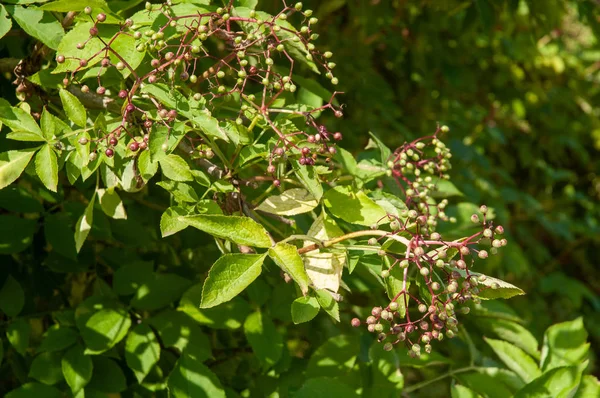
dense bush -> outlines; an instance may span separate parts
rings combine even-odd
[[[598,129],[595,102],[597,5],[593,2],[551,4],[536,1],[410,2],[325,1],[314,11],[302,3],[190,0],[155,4],[136,1],[16,1],[0,6],[0,68],[7,73],[0,86],[0,222],[0,392],[8,397],[115,396],[233,397],[238,396],[486,396],[599,396],[586,326],[598,340],[598,274],[593,267],[599,230]]]

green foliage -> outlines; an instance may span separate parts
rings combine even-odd
[[[599,227],[597,83],[598,6],[592,1],[527,1],[363,2],[347,0],[286,4],[264,0],[151,2],[88,0],[16,0],[0,6],[0,263],[0,395],[10,398],[71,396],[280,397],[597,397],[600,393],[594,345],[600,337],[597,258]]]

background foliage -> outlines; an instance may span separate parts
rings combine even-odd
[[[199,310],[201,288],[208,271],[220,253],[211,236],[190,228],[163,239],[159,228],[161,214],[172,202],[164,188],[150,183],[139,193],[119,192],[128,217],[108,216],[100,198],[87,211],[95,179],[69,186],[62,178],[55,193],[37,178],[33,161],[18,182],[0,191],[0,285],[1,334],[0,393],[12,396],[57,396],[83,390],[87,396],[166,396],[167,382],[176,396],[245,396],[377,396],[449,396],[509,396],[520,390],[521,396],[567,396],[581,381],[577,396],[598,396],[598,382],[580,373],[597,373],[595,350],[600,339],[600,275],[597,270],[600,233],[600,126],[597,106],[600,53],[598,49],[600,7],[593,1],[352,1],[303,2],[319,19],[319,47],[333,51],[345,117],[337,118],[325,111],[320,120],[332,130],[344,132],[344,147],[364,160],[374,156],[373,150],[364,151],[371,130],[391,148],[432,131],[437,122],[449,125],[452,132],[444,139],[454,153],[452,179],[459,191],[449,198],[459,223],[448,227],[460,231],[470,221],[460,213],[460,203],[488,204],[506,230],[511,246],[482,264],[478,271],[510,281],[528,293],[507,301],[487,302],[462,318],[460,338],[438,342],[433,353],[414,360],[403,349],[387,353],[364,330],[350,328],[350,319],[382,301],[376,280],[365,265],[343,279],[352,290],[339,305],[339,324],[322,311],[311,322],[295,325],[289,308],[297,295],[293,286],[283,283],[276,266],[269,267],[242,295],[219,307]],[[0,92],[7,101],[16,105],[13,69],[20,58],[39,66],[54,58],[54,51],[42,52],[42,60],[27,59],[40,39],[50,49],[58,48],[61,33],[55,24],[69,11],[89,5],[76,1],[32,16],[19,14],[31,10],[20,6],[40,2],[16,0],[0,7],[0,33],[9,32],[0,40]],[[78,255],[72,232],[84,210],[94,215],[92,228]],[[127,17],[143,7],[139,1],[110,1],[108,8]],[[279,0],[259,1],[256,8],[275,13],[282,7]],[[0,135],[1,153],[16,146],[4,135]],[[83,355],[83,346],[103,351],[103,355]],[[176,390],[190,379],[197,390]],[[328,79],[306,74],[327,87]]]

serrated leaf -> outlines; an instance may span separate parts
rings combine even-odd
[[[174,398],[187,398],[191,397],[198,398],[225,398],[226,395],[220,382],[215,374],[199,360],[184,353],[179,359],[169,376],[167,383],[169,391],[169,395]]]
[[[479,283],[480,286],[484,286],[488,288],[484,288],[480,287],[479,297],[483,299],[495,299],[500,298],[507,299],[519,295],[524,295],[525,293],[523,290],[505,281],[485,275],[485,281]],[[466,276],[466,272],[462,269],[451,269],[458,272],[464,279]],[[471,271],[468,273],[473,276],[479,276],[484,274]]]
[[[296,324],[307,322],[313,319],[319,313],[320,307],[318,300],[314,297],[310,296],[306,296],[304,297],[300,297],[295,300],[294,301],[291,306],[291,314],[293,322]]]
[[[158,162],[151,160],[151,155],[150,151],[146,150],[141,153],[137,159],[137,165],[139,173],[144,182],[146,183],[155,175],[158,170]]]
[[[363,191],[354,192],[348,187],[338,186],[326,192],[323,198],[324,202],[331,214],[347,222],[367,226],[388,223],[387,212],[366,195]]]
[[[191,226],[217,237],[229,240],[237,244],[255,247],[266,248],[271,246],[271,241],[264,227],[248,217],[236,216],[214,215],[196,215],[194,216],[179,216],[179,220]]]
[[[75,228],[75,240],[77,254],[80,251],[92,227],[93,219],[93,209],[96,197],[96,193],[94,193],[84,212],[84,214],[79,218]]]
[[[540,359],[540,353],[538,349],[538,343],[535,337],[524,327],[517,323],[508,320],[495,318],[491,319],[481,317],[477,321],[477,325],[485,331],[489,331],[493,333],[503,340],[507,341],[526,351],[530,355],[536,359]]]
[[[91,380],[93,368],[91,357],[84,354],[84,350],[82,346],[76,345],[67,351],[63,356],[61,364],[64,377],[72,392],[75,394],[85,387],[86,384]]]
[[[25,297],[24,292],[19,282],[10,275],[9,274],[0,290],[0,310],[10,317],[16,317],[21,311],[25,302]]]
[[[162,172],[165,177],[170,179],[174,181],[193,181],[193,177],[190,171],[190,166],[186,163],[184,159],[177,155],[173,154],[170,154],[158,160],[161,167]]]
[[[67,117],[76,124],[81,127],[85,127],[86,125],[87,119],[85,107],[83,105],[75,95],[64,89],[60,89],[59,94],[61,101]]]
[[[1,3],[0,5],[0,38],[4,37],[10,30],[12,26],[12,21],[5,8]]]
[[[544,398],[548,397],[557,398],[569,398],[573,397],[578,389],[582,374],[588,362],[584,361],[580,366],[561,367],[557,367],[547,371],[517,392],[514,396],[516,398]]]
[[[112,189],[98,189],[97,192],[99,202],[102,209],[105,214],[110,217],[114,219],[127,219],[127,215],[122,201],[116,191]]]
[[[50,144],[46,144],[37,152],[35,159],[35,168],[38,176],[46,188],[54,192],[57,192],[58,178],[58,160],[55,152]]]
[[[490,345],[496,354],[504,363],[507,367],[513,371],[527,383],[540,376],[541,372],[534,360],[521,349],[505,341],[486,338],[483,339]]]
[[[271,319],[266,315],[258,311],[249,315],[244,323],[244,332],[249,343],[254,353],[261,362],[266,366],[271,366],[278,362],[281,357],[283,350],[283,338],[277,331]]]
[[[256,279],[261,274],[263,262],[267,254],[225,254],[217,260],[211,268],[202,290],[202,300],[200,304],[200,308],[210,308],[231,300],[240,293]]]
[[[170,207],[163,213],[161,217],[160,224],[161,234],[163,238],[174,234],[188,227],[189,224],[180,220],[179,217],[187,215],[187,211],[180,207]]]
[[[334,319],[339,322],[340,321],[339,312],[339,305],[337,301],[333,297],[331,293],[326,290],[322,289],[317,291],[317,299],[321,307]]]
[[[286,243],[279,243],[269,249],[268,253],[272,260],[298,284],[303,294],[307,294],[310,280],[305,270],[303,261],[298,253],[298,249],[293,245]]]
[[[87,6],[91,7],[96,10],[109,8],[104,0],[56,0],[51,2],[41,5],[43,6],[38,7],[43,10],[62,12],[77,11],[83,11]]]
[[[52,49],[56,50],[61,40],[65,34],[61,23],[53,17],[51,13],[32,7],[25,8],[20,6],[6,6],[8,11],[23,30],[28,34],[39,40]]]
[[[0,120],[14,132],[23,132],[30,133],[31,139],[21,139],[24,141],[45,141],[43,133],[38,125],[30,114],[19,108],[11,106],[9,102],[2,98],[0,98]]]
[[[560,323],[551,326],[545,331],[540,362],[542,370],[545,372],[556,367],[563,366],[577,365],[586,359],[590,344],[587,341],[588,334],[584,326],[582,317],[578,317],[572,321]]]
[[[295,173],[298,178],[307,190],[311,193],[315,200],[320,201],[323,195],[323,188],[320,181],[318,176],[313,167],[309,167],[302,165],[297,161],[293,160],[291,163]]]
[[[14,182],[18,178],[29,163],[35,152],[35,149],[25,149],[21,150],[16,150],[0,153],[0,190]]]
[[[300,214],[308,212],[312,210],[318,205],[318,201],[306,190],[301,188],[294,188],[285,191],[279,195],[274,195],[267,198],[258,206],[254,209],[274,214],[288,216]]]
[[[153,366],[157,363],[160,358],[160,345],[152,329],[145,323],[141,323],[131,330],[127,337],[125,348],[125,358],[129,367],[134,373],[139,383],[142,383],[143,379],[147,376]]]

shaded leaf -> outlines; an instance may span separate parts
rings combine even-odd
[[[310,296],[306,296],[297,298],[291,305],[291,313],[293,322],[296,324],[307,322],[313,319],[318,313],[320,309],[319,303],[315,297]]]
[[[277,331],[271,319],[266,315],[260,312],[254,312],[248,316],[244,324],[244,332],[249,343],[254,353],[265,366],[273,366],[281,357],[283,349],[283,341],[282,337]]]
[[[152,329],[145,323],[141,323],[131,330],[127,337],[125,348],[125,358],[129,367],[134,373],[139,383],[147,376],[151,369],[158,361],[160,357],[160,345]]]
[[[170,396],[176,398],[187,398],[191,397],[198,398],[225,398],[226,396],[220,382],[215,374],[198,360],[185,354],[180,357],[168,378],[168,386]]]
[[[0,310],[10,317],[16,317],[21,311],[25,302],[25,295],[20,283],[9,274],[0,290]]]

